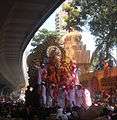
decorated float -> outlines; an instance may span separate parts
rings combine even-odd
[[[57,106],[64,107],[68,105],[72,107],[75,103],[75,94],[74,90],[76,89],[76,86],[80,84],[80,82],[78,76],[84,72],[86,72],[88,68],[90,57],[90,52],[86,50],[86,46],[83,45],[81,41],[81,37],[80,33],[76,31],[72,31],[61,38],[60,39],[54,38],[50,38],[39,45],[35,52],[30,54],[28,57],[27,61],[29,69],[28,71],[29,77],[29,86],[27,87],[26,96],[26,105],[39,106],[44,106],[49,107],[59,105]]]

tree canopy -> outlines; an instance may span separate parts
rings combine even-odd
[[[32,41],[32,44],[31,45],[35,47],[32,51],[33,52],[29,55],[29,59],[36,59],[40,62],[42,62],[44,59],[45,58],[47,57],[47,49],[52,46],[55,46],[60,49],[61,53],[62,53],[62,57],[64,57],[65,53],[63,48],[59,42],[60,40],[60,36],[57,32],[53,31],[48,31],[47,29],[43,29],[39,31],[38,32],[36,36],[35,35]]]
[[[82,26],[84,25],[84,21],[81,20],[83,20],[81,15],[80,14],[81,10],[79,6],[78,6],[74,0],[71,2],[65,3],[63,6],[63,11],[67,12],[66,13],[65,17],[64,18],[65,23],[66,21],[66,25],[63,27],[67,30],[70,31],[71,29],[72,28],[76,30],[82,31],[80,30],[82,30],[81,27]]]
[[[117,15],[117,6],[116,1],[112,0],[86,0],[81,4],[82,6],[82,10],[81,14],[85,15],[87,19],[85,20],[87,20],[90,27],[90,30],[93,35],[96,36],[96,45],[97,47],[96,52],[100,52],[105,54],[105,57],[109,57],[111,50],[111,49],[117,45],[117,20],[115,16]],[[75,0],[77,1],[79,0]]]
[[[35,36],[33,37],[31,45],[34,47],[36,47],[40,44],[42,44],[45,40],[49,38],[54,38],[52,39],[57,38],[58,39],[60,35],[56,32],[54,31],[49,31],[46,29],[41,29],[43,30],[39,30]]]
[[[98,58],[103,55],[106,59],[111,58],[112,58],[111,51],[114,47],[117,47],[117,18],[116,20],[117,12],[117,1],[115,0],[74,0],[71,2],[66,4],[64,8],[65,11],[68,15],[66,20],[65,18],[65,22],[67,22],[67,27],[69,28],[70,26],[74,28],[79,27],[81,31],[81,27],[87,23],[90,28],[91,34],[95,36],[96,38],[96,42],[95,40],[96,45],[96,49],[93,55],[93,58],[98,57]],[[79,30],[78,28],[77,30]],[[78,11],[79,10],[81,11]],[[78,12],[75,12],[76,11]]]

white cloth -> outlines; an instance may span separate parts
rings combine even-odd
[[[43,84],[42,86],[42,92],[43,104],[46,105],[46,88]]]
[[[92,102],[90,92],[88,89],[85,89],[84,92],[85,97],[85,101],[86,109],[90,107],[92,104]]]

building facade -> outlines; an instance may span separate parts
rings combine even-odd
[[[56,14],[55,19],[55,23],[56,31],[62,34],[66,33],[66,30],[64,28],[65,24],[64,19],[65,15],[66,15],[64,11],[62,9]]]

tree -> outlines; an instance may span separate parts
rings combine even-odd
[[[31,54],[27,57],[32,60],[33,59],[38,59],[38,61],[42,62],[44,59],[45,58],[47,57],[47,51],[48,47],[52,46],[56,46],[60,49],[62,53],[62,57],[64,57],[65,53],[64,49],[61,45],[60,42],[60,36],[57,32],[51,31],[46,30],[48,29],[43,29],[39,31],[36,36],[35,35],[32,41],[31,45],[35,47],[32,51],[31,49]]]
[[[43,30],[39,30],[35,36],[33,37],[31,45],[34,47],[36,47],[41,44],[42,44],[43,41],[49,38],[57,38],[58,39],[60,35],[56,32],[54,31],[49,31],[46,29],[41,29]]]
[[[96,61],[99,61],[99,59],[97,59],[98,58],[103,54],[106,59],[108,59],[112,58],[116,61],[112,55],[111,54],[111,50],[115,47],[117,47],[117,20],[115,16],[117,15],[117,4],[116,0],[74,0],[71,2],[66,4],[64,8],[65,12],[67,12],[67,16],[65,20],[67,23],[66,27],[69,29],[71,27],[76,28],[78,27],[79,29],[77,30],[81,30],[81,27],[87,23],[90,28],[91,34],[93,34],[96,38],[96,49],[92,56],[92,60],[91,61],[96,58]],[[80,11],[78,11],[79,9],[77,8],[80,8]]]
[[[117,47],[117,20],[115,16],[116,16],[117,12],[117,6],[116,1],[112,0],[85,0],[81,3],[82,9],[82,10],[81,14],[86,16],[88,23],[89,24],[91,33],[95,36],[96,36],[96,45],[97,47],[93,56],[94,58],[98,53],[99,57],[103,52],[105,58],[109,58],[112,57],[111,52],[111,51],[113,47]],[[75,0],[77,1],[79,0]]]
[[[63,7],[63,11],[64,10],[66,14],[64,18],[64,20],[66,24],[64,27],[66,30],[70,31],[71,29],[72,28],[76,30],[82,31],[81,26],[85,25],[84,24],[84,21],[82,21],[82,16],[80,14],[81,10],[79,5],[77,4],[76,4],[75,0],[74,0],[71,2],[65,3]]]

